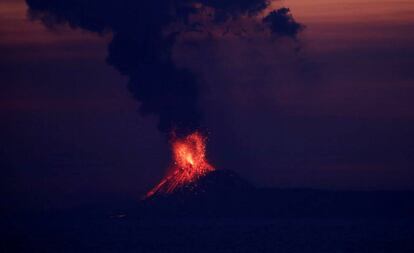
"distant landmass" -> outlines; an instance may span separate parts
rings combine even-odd
[[[345,191],[302,189],[260,188],[254,186],[231,170],[216,170],[209,173],[195,182],[184,186],[172,193],[155,195],[145,200],[140,205],[143,216],[192,217],[240,217],[263,218],[379,218],[414,218],[414,192],[410,191]]]

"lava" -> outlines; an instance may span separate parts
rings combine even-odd
[[[152,196],[157,193],[168,194],[185,185],[195,181],[209,172],[215,170],[213,166],[209,164],[206,158],[206,144],[205,146],[206,138],[199,132],[197,131],[183,138],[173,138],[171,143],[172,149],[172,155],[173,161],[168,174],[151,190],[146,195],[147,198]]]

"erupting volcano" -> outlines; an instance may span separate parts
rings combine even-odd
[[[190,183],[194,182],[207,173],[215,170],[213,166],[209,164],[206,158],[206,145],[205,147],[206,138],[200,133],[197,131],[183,138],[178,138],[174,137],[172,141],[172,152],[173,162],[167,175],[151,190],[146,195],[147,198],[152,196],[157,193],[166,194],[172,193],[177,189]]]

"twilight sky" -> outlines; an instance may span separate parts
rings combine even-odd
[[[208,24],[211,35],[188,32],[180,36],[171,46],[172,67],[189,71],[197,82],[198,96],[197,105],[203,116],[200,123],[208,134],[208,157],[217,168],[232,169],[256,184],[264,186],[344,189],[414,189],[414,1],[374,0],[288,0],[273,2],[271,8],[289,7],[295,20],[306,27],[295,36],[283,36],[253,32],[239,37],[240,27],[253,27],[248,18],[229,24],[233,33],[223,36],[222,24]],[[4,175],[2,185],[10,199],[26,199],[34,206],[49,207],[72,205],[110,196],[138,197],[162,177],[169,162],[169,149],[165,134],[159,130],[159,111],[144,116],[138,111],[144,100],[134,99],[126,84],[136,73],[120,73],[118,65],[107,64],[108,46],[115,36],[109,30],[100,35],[81,28],[73,29],[66,24],[47,27],[39,19],[29,20],[25,0],[5,0],[0,3],[0,114],[2,121],[0,128],[0,160]],[[118,33],[124,26],[116,26]]]

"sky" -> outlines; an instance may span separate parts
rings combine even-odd
[[[2,183],[3,193],[16,205],[30,205],[43,208],[64,207],[112,197],[139,198],[163,176],[170,161],[168,134],[175,124],[185,133],[201,127],[208,137],[208,158],[216,168],[233,170],[258,186],[360,190],[414,190],[414,71],[414,2],[389,0],[317,0],[313,1],[297,0],[276,1],[250,18],[236,16],[251,7],[237,4],[250,1],[235,1],[235,6],[214,6],[215,1],[199,1],[230,15],[235,21],[224,23],[208,20],[201,14],[195,18],[205,22],[206,32],[188,31],[181,34],[172,42],[151,34],[161,26],[168,31],[183,29],[182,25],[163,20],[142,18],[133,23],[121,18],[123,7],[116,8],[113,18],[100,18],[100,11],[88,10],[91,15],[75,16],[52,8],[32,14],[42,0],[5,0],[0,3],[0,116],[0,161],[3,172]],[[300,24],[300,29],[290,30],[276,22],[276,29],[257,21],[269,14],[270,10],[288,7],[295,23]],[[159,85],[167,81],[172,85],[166,88]],[[89,22],[90,17],[97,17],[97,23]],[[102,7],[102,14],[112,8]],[[148,34],[141,29],[150,26]],[[155,55],[165,61],[154,61]],[[32,12],[28,14],[30,3]]]

